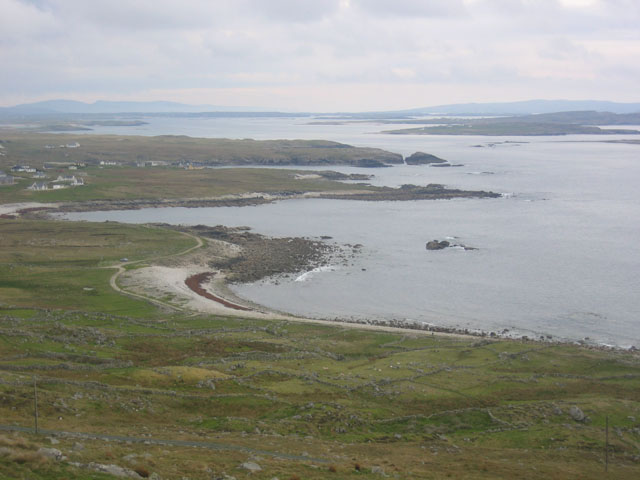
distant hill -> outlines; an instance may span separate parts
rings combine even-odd
[[[371,112],[333,113],[340,118],[400,118],[417,115],[502,116],[541,114],[574,111],[585,111],[608,112],[621,114],[640,113],[640,103],[622,103],[588,100],[581,101],[565,100],[529,100],[519,102],[455,104],[434,106],[395,111]],[[244,116],[248,113],[274,114],[279,113],[269,109],[254,107],[237,107],[206,105],[194,105],[165,101],[139,102],[98,101],[90,103],[60,99],[18,105],[11,107],[0,107],[0,117],[28,116],[82,115],[103,114],[145,113],[152,114],[189,114],[194,115],[206,113],[236,113]]]
[[[215,106],[211,105],[191,105],[166,101],[134,102],[97,101],[93,103],[87,103],[76,101],[75,100],[51,100],[0,108],[0,113],[7,115],[43,115],[66,114],[105,114],[128,113],[189,113],[218,111],[225,112],[261,112],[266,110],[259,108]]]
[[[572,100],[529,100],[527,101],[492,103],[477,103],[455,104],[434,106],[405,110],[396,113],[409,114],[413,115],[420,114],[465,115],[473,116],[478,115],[522,115],[577,111],[591,111],[621,113],[640,113],[640,103],[620,103],[607,101],[585,100],[580,101]]]
[[[530,115],[520,115],[507,117],[469,118],[462,119],[451,116],[423,120],[415,119],[404,123],[427,124],[432,126],[386,131],[391,134],[446,135],[515,135],[519,136],[542,135],[558,135],[581,134],[603,135],[620,134],[640,134],[638,129],[603,129],[598,126],[625,125],[640,125],[640,113],[617,114],[608,112],[584,111],[548,113]],[[400,123],[399,121],[385,123]]]

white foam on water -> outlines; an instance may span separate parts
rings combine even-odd
[[[338,267],[332,266],[322,266],[313,269],[310,271],[304,273],[297,277],[294,281],[297,282],[304,282],[311,278],[314,274],[322,272],[327,272],[336,271]]]

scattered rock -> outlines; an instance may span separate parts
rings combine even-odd
[[[38,453],[45,457],[58,461],[61,461],[66,459],[66,458],[61,451],[55,448],[51,448],[43,447],[38,449]]]
[[[240,466],[243,468],[250,471],[251,472],[257,472],[262,470],[262,468],[257,463],[253,462],[245,462]]]
[[[381,475],[386,477],[387,476],[385,473],[385,472],[382,467],[378,466],[372,466],[371,469],[371,473]]]
[[[584,421],[586,417],[582,410],[578,407],[574,405],[570,408],[569,413],[572,419],[578,422],[582,422]]]
[[[464,249],[466,251],[479,250],[475,247],[471,247],[463,244],[453,244],[445,240],[441,241],[437,240],[433,240],[426,243],[426,250],[440,250],[451,247],[455,247]]]
[[[87,468],[95,471],[109,474],[117,477],[138,479],[143,478],[139,474],[132,470],[112,464],[107,465],[91,462],[86,466]]]
[[[104,473],[108,473],[115,476],[122,477],[135,478],[137,479],[142,478],[135,472],[131,470],[120,467],[116,465],[108,465],[100,464],[92,462],[88,464],[84,464],[79,462],[69,462],[69,465],[79,468],[89,469],[98,472]]]
[[[198,382],[196,386],[199,388],[208,388],[212,390],[216,390],[215,381],[212,379],[205,379],[207,380],[202,380]]]

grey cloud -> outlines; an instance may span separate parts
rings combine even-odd
[[[559,0],[475,0],[468,5],[471,15],[478,18],[483,17],[499,22],[508,30],[524,32],[528,31],[538,34],[550,33],[566,35],[566,34],[605,31],[611,29],[632,29],[637,31],[640,20],[640,3],[636,0],[598,0],[590,4],[585,2],[584,6],[564,4]]]
[[[314,0],[310,1],[288,0],[270,0],[266,1],[258,0],[244,0],[245,8],[262,14],[272,20],[277,21],[307,22],[319,20],[337,12],[340,5],[340,0]]]
[[[133,30],[190,28],[207,26],[212,24],[216,17],[216,11],[230,5],[230,1],[214,2],[209,2],[205,0],[190,0],[178,3],[170,0],[138,0],[134,1],[118,0],[18,0],[23,3],[28,3],[36,6],[40,11],[52,13],[61,22],[72,28],[82,25],[86,27],[91,26],[102,29]]]
[[[179,2],[172,0],[46,0],[13,0],[33,5],[43,11],[51,12],[65,22],[88,22],[97,28],[125,30],[200,28],[231,23],[245,23],[257,18],[274,22],[307,22],[321,19],[336,12],[340,5],[340,0],[318,0],[302,2],[298,0],[187,0]]]
[[[575,66],[597,79],[614,70],[622,86],[637,82],[637,69],[625,66],[634,61],[640,39],[637,23],[640,2],[625,0],[600,1],[594,8],[568,9],[555,0],[458,0],[435,2],[412,0],[393,1],[371,0],[218,0],[137,0],[0,0],[0,64],[7,67],[0,76],[0,103],[13,96],[44,95],[48,92],[94,92],[101,97],[139,92],[249,87],[256,92],[274,85],[289,89],[319,84],[348,89],[360,84],[381,84],[391,91],[400,84],[398,95],[411,84],[434,85],[438,82],[470,92],[478,91],[476,84],[515,89],[531,85],[552,88],[555,83],[536,77],[536,68],[552,75],[560,60],[569,69]],[[608,54],[627,46],[630,55]],[[565,88],[562,78],[556,84]]]
[[[540,57],[558,60],[569,60],[574,59],[587,60],[591,57],[598,54],[591,52],[585,47],[563,36],[559,36],[550,39],[538,50]]]
[[[454,17],[466,14],[466,8],[462,0],[395,0],[391,1],[385,0],[351,0],[349,5],[362,11],[375,15],[379,15],[399,17]]]

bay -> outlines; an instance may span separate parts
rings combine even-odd
[[[374,146],[407,155],[419,150],[437,155],[463,167],[445,168],[400,165],[391,168],[367,170],[339,166],[333,170],[375,174],[374,185],[389,185],[442,183],[450,187],[490,190],[503,193],[503,198],[399,202],[367,202],[324,200],[290,200],[262,206],[189,209],[173,208],[68,214],[73,219],[249,226],[257,232],[272,235],[331,236],[337,242],[363,245],[362,253],[349,264],[295,278],[233,286],[239,295],[275,309],[319,318],[402,319],[454,327],[532,336],[543,335],[627,347],[640,344],[640,297],[636,294],[640,286],[640,190],[639,145],[602,143],[599,136],[535,137],[398,136],[377,134],[387,126],[374,124],[307,125],[308,118],[220,120],[149,119],[143,134],[173,133],[232,138],[320,138],[364,146]],[[457,249],[426,251],[427,240],[447,238],[479,249],[472,251]],[[606,140],[626,137],[607,135]]]

